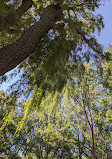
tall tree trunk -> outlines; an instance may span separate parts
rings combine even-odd
[[[56,20],[57,21],[62,16],[62,12],[60,6],[58,5],[49,5],[44,11],[41,18],[36,24],[32,26],[28,29],[25,32],[17,41],[12,44],[6,46],[0,49],[0,76],[5,74],[7,72],[13,69],[14,68],[30,55],[34,51],[35,47],[36,46],[38,41],[52,28],[54,28]]]

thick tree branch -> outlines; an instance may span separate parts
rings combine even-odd
[[[14,68],[30,55],[34,50],[37,43],[51,28],[54,28],[55,24],[55,22],[61,18],[62,14],[62,13],[61,9],[59,5],[50,5],[45,9],[43,15],[42,13],[42,18],[34,25],[32,26],[28,29],[25,32],[17,41],[12,44],[6,46],[0,49],[0,76],[3,75],[7,72],[13,69]]]
[[[12,31],[8,28],[14,26],[19,20],[24,13],[32,6],[33,2],[32,0],[23,0],[21,5],[15,12],[8,15],[2,19],[0,19],[0,31],[5,31],[10,34],[11,32]]]

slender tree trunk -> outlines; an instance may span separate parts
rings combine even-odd
[[[93,128],[93,124],[91,127],[91,133],[92,143],[92,147],[93,159],[96,159],[95,150],[94,135]]]
[[[90,112],[89,104],[88,106],[88,110],[90,119],[90,123],[91,127],[90,125],[91,133],[92,143],[92,147],[93,159],[96,159],[95,151],[97,151],[95,149],[94,136],[93,124],[93,120],[91,110]]]
[[[90,127],[91,132],[92,144],[92,151],[93,159],[96,159],[95,150],[94,136],[93,123],[93,121],[92,116],[88,105],[89,117],[88,119],[88,113],[85,108],[85,106],[83,106],[83,109],[88,123]],[[84,100],[83,103],[84,105]],[[90,121],[89,119],[90,117]]]

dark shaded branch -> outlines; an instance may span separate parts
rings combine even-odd
[[[13,69],[14,68],[29,56],[34,50],[37,44],[37,43],[50,29],[55,27],[55,23],[57,20],[58,19],[59,21],[59,16],[61,19],[62,15],[62,11],[60,7],[56,5],[49,5],[44,11],[42,17],[36,24],[32,26],[28,29],[25,32],[17,41],[0,49],[0,76],[5,74],[7,72]]]
[[[94,38],[94,40],[90,38],[91,39],[87,39],[85,35],[78,30],[76,30],[77,34],[79,34],[80,35],[82,40],[95,52],[103,59],[107,59],[105,60],[110,61],[108,60],[112,61],[111,54],[108,52],[103,53],[103,49],[102,49],[101,45],[96,42]]]
[[[22,5],[18,8],[16,12],[17,16],[21,17],[28,9],[32,6],[33,2],[32,0],[23,0],[22,3]]]
[[[100,44],[99,46],[95,41],[93,42],[91,42],[91,39],[87,39],[84,34],[77,30],[76,29],[77,34],[79,34],[84,42],[95,52],[102,57],[104,57],[103,53],[103,49],[102,51]],[[95,46],[99,47],[97,48],[93,47]]]
[[[5,31],[10,34],[11,32],[10,28],[8,27],[11,27],[15,25],[19,20],[24,13],[32,6],[33,2],[32,0],[23,0],[21,6],[13,13],[11,13],[2,19],[0,19],[0,31]]]
[[[84,152],[84,154],[87,158],[92,159],[88,154]]]

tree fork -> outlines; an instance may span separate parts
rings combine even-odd
[[[26,30],[22,36],[13,43],[6,46],[0,49],[0,76],[5,74],[7,72],[13,69],[14,68],[29,56],[34,50],[37,44],[37,43],[49,30],[54,28],[55,26],[55,22],[61,18],[63,14],[61,8],[58,3],[57,5],[50,5],[46,8],[45,9],[40,20],[35,24]]]
[[[4,31],[10,34],[12,33],[10,27],[13,27],[15,24],[16,26],[16,24],[24,13],[32,6],[33,2],[32,0],[23,0],[21,6],[13,13],[8,14],[7,16],[2,19],[0,19],[0,31]]]

